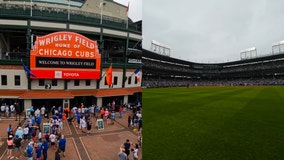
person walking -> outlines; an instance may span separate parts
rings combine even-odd
[[[142,128],[142,117],[138,122],[138,130],[139,132]]]
[[[100,107],[96,105],[95,110],[95,115],[96,121],[99,117],[100,113]]]
[[[109,112],[107,108],[104,113],[104,117],[107,119],[109,115]]]
[[[81,131],[84,133],[86,133],[86,126],[87,124],[84,116],[83,119],[82,117],[80,121]]]
[[[90,133],[92,126],[92,122],[90,118],[89,118],[87,122],[87,135],[90,135]]]
[[[130,153],[130,148],[131,144],[128,138],[125,143],[124,142],[123,146],[125,150],[125,152],[127,156],[128,157]]]
[[[14,148],[13,140],[13,136],[11,135],[10,134],[7,140],[7,146],[8,152],[7,150],[8,158],[7,156],[8,160],[11,156],[12,158],[12,151]]]
[[[58,144],[60,151],[64,152],[63,153],[63,157],[65,157],[66,142],[66,140],[63,134],[62,133],[60,140],[59,138]]]
[[[55,150],[56,149],[55,144],[56,138],[55,134],[51,133],[49,136],[50,146]]]
[[[9,137],[11,133],[12,127],[12,125],[10,123],[7,128],[7,136]]]
[[[18,137],[22,140],[23,139],[23,135],[24,133],[22,128],[20,127],[19,126],[15,133],[16,137],[18,134]]]
[[[9,118],[10,114],[10,110],[8,105],[7,104],[5,110],[6,114],[6,118]]]
[[[58,148],[55,153],[55,160],[60,160],[61,159],[60,155],[60,151],[61,152],[59,148]]]
[[[49,147],[48,146],[48,140],[44,139],[42,140],[44,141],[41,147],[42,149],[43,156],[43,160],[47,160],[47,152]]]
[[[44,118],[44,115],[46,110],[45,106],[42,106],[40,110],[40,115],[41,113],[42,118]]]
[[[78,126],[80,130],[82,128],[80,128],[81,114],[80,113],[76,113],[76,116],[77,122],[76,129]]]
[[[128,127],[132,126],[131,125],[131,121],[132,119],[130,115],[128,117]]]
[[[36,160],[41,160],[42,150],[41,145],[40,147],[37,143],[35,146]]]
[[[14,141],[13,142],[17,153],[15,157],[16,157],[17,160],[21,155],[21,149],[22,139],[18,136],[20,135],[16,135]]]
[[[100,113],[101,119],[103,119],[105,112],[103,108],[101,108]]]
[[[132,147],[131,150],[133,154],[133,158],[130,160],[138,160],[138,148],[139,148],[138,144],[135,144],[133,149]]]
[[[123,109],[121,105],[119,108],[119,118],[122,118],[122,113]]]
[[[113,109],[111,112],[111,120],[114,121],[115,121],[115,111]]]
[[[26,152],[27,160],[33,160],[33,142],[31,142],[27,145],[26,150]]]
[[[120,150],[120,152],[118,154],[118,160],[128,160],[127,155],[125,152],[125,148],[121,147]]]
[[[29,138],[28,134],[29,136],[29,129],[28,125],[26,126],[25,127],[23,131],[24,137],[23,137],[26,142]]]
[[[2,104],[1,107],[1,116],[4,117],[5,112],[6,104]]]

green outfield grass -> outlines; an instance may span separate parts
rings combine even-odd
[[[197,88],[172,88],[150,89],[143,89],[143,159],[146,160],[284,160],[284,87],[199,87]]]

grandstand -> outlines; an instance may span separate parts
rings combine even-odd
[[[204,63],[197,63],[183,60],[159,54],[149,50],[143,49],[143,55],[142,59],[143,67],[143,77],[142,86],[147,88],[152,87],[160,87],[201,86],[241,86],[268,85],[284,85],[284,52],[277,52],[276,54],[258,57],[248,58],[236,61],[221,63],[212,63],[208,64]]]
[[[117,104],[131,102],[135,102],[136,99],[141,99],[141,83],[137,81],[134,71],[141,66],[141,51],[142,29],[142,21],[133,22],[127,15],[126,6],[122,5],[111,0],[0,0],[0,63],[1,85],[0,92],[1,104],[9,104],[19,103],[19,110],[22,111],[31,106],[40,107],[44,105],[48,109],[54,105],[58,106],[71,107],[83,103],[87,106],[94,104],[100,106],[104,106],[111,101],[115,100]],[[34,62],[31,53],[37,49],[38,40],[42,37],[49,36],[58,32],[62,34],[61,40],[72,35],[79,37],[83,37],[79,43],[88,48],[93,48],[87,45],[91,43],[96,43],[98,48],[99,58],[94,61],[85,57],[84,61],[97,66],[96,76],[91,72],[85,76],[79,76],[79,72],[83,73],[86,68],[78,67],[71,67],[75,74],[68,74],[71,76],[77,75],[77,77],[63,77],[59,74],[53,77],[46,77],[43,73],[35,78],[26,75],[22,63],[32,70],[32,72],[36,72],[36,67],[42,67],[42,70],[51,70],[55,72],[58,68],[55,67],[56,62],[54,60],[52,65],[39,66],[38,61]],[[112,65],[113,69],[113,83],[110,88],[106,83],[105,76],[106,70]],[[65,42],[57,45],[70,49],[69,42]],[[67,57],[63,60],[70,60],[73,64],[77,64],[77,59],[71,59]],[[84,50],[80,51],[81,56],[89,54]],[[59,66],[59,70],[67,70],[66,67]],[[53,52],[48,58],[55,58]],[[51,40],[56,41],[59,36]],[[46,43],[50,42],[51,38],[49,38]],[[41,59],[36,56],[36,60]]]

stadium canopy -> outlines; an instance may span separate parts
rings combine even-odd
[[[158,59],[158,60],[170,62],[175,63],[193,65],[201,65],[205,66],[209,65],[209,66],[213,65],[226,66],[236,66],[240,65],[253,63],[266,61],[270,61],[280,59],[284,59],[284,54],[278,54],[262,56],[255,57],[257,58],[246,59],[235,61],[220,63],[197,63],[183,60],[174,58],[172,57],[166,56],[159,54],[155,53],[155,52],[144,49],[143,49],[142,53],[143,51],[142,57],[145,57],[153,59]]]
[[[68,5],[72,6],[81,7],[85,2],[87,0],[68,0],[70,1],[66,0],[32,0],[32,2],[36,2],[47,3],[59,4],[66,5],[70,4]]]

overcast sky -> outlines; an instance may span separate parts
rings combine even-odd
[[[284,1],[276,0],[197,0],[182,0],[176,1],[154,0],[143,0],[143,49],[150,49],[151,40],[154,40],[171,47],[171,56],[174,57],[195,62],[206,63],[226,62],[229,61],[240,60],[240,51],[252,47],[256,47],[258,56],[271,54],[272,47],[272,43],[284,40]]]

